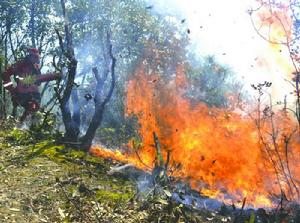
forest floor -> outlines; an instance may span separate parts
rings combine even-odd
[[[74,150],[58,145],[52,140],[44,140],[36,141],[30,138],[28,132],[17,129],[7,129],[0,132],[0,222],[52,222],[124,222],[128,223],[133,222],[230,222],[229,218],[225,218],[209,211],[195,212],[184,211],[181,205],[171,205],[164,202],[148,201],[140,201],[136,199],[137,188],[134,180],[118,175],[108,175],[109,168],[120,164],[113,161],[94,157],[82,151]]]
[[[63,151],[62,147],[45,144],[37,145],[37,149],[33,150],[34,147],[11,145],[0,138],[0,222],[97,222],[97,217],[101,217],[101,222],[126,222],[138,222],[139,219],[143,219],[143,212],[130,213],[132,208],[129,208],[129,200],[134,194],[134,186],[132,182],[121,179],[117,179],[106,174],[107,168],[100,161],[94,162],[92,157],[81,152]],[[121,206],[127,204],[126,209]],[[98,213],[91,214],[91,210]]]

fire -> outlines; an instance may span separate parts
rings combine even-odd
[[[275,172],[259,142],[259,137],[253,120],[246,116],[223,109],[211,108],[202,103],[193,106],[188,99],[184,97],[185,80],[184,70],[181,65],[177,70],[177,79],[166,84],[161,78],[157,82],[158,74],[147,74],[141,66],[127,86],[127,115],[137,115],[140,126],[139,132],[142,138],[142,144],[137,150],[129,144],[130,148],[122,153],[118,151],[105,150],[100,148],[93,148],[92,152],[103,157],[108,157],[125,162],[132,163],[137,167],[148,171],[153,167],[156,155],[153,138],[153,131],[158,135],[163,151],[163,155],[166,159],[167,151],[171,151],[170,174],[190,182],[191,186],[202,194],[229,202],[242,201],[246,196],[248,205],[270,207],[273,203],[270,193],[280,195],[280,191]],[[295,179],[300,180],[300,175],[296,172],[300,162],[299,158],[291,155],[289,164],[293,164],[292,173]],[[296,141],[292,141],[289,153],[294,155],[300,151],[300,144]],[[284,123],[286,129],[293,128],[294,124],[291,120]],[[283,145],[280,145],[280,153],[283,153]],[[266,125],[264,131],[271,127]],[[285,186],[284,179],[280,183]],[[290,193],[287,188],[286,194]]]
[[[132,142],[128,144],[128,148],[122,151],[113,151],[97,147],[92,148],[91,152],[102,157],[115,159],[124,162],[133,164],[138,168],[149,171],[153,168],[156,157],[156,151],[154,146],[153,131],[157,135],[162,146],[162,153],[165,160],[170,151],[170,169],[169,174],[189,182],[192,188],[207,196],[219,199],[225,202],[234,203],[247,199],[247,205],[254,207],[271,207],[277,204],[280,196],[284,194],[286,198],[299,202],[300,166],[300,145],[299,132],[292,132],[297,129],[297,124],[291,116],[285,111],[271,111],[267,119],[262,120],[258,129],[257,122],[257,111],[252,111],[251,116],[230,110],[210,107],[203,103],[193,104],[184,94],[188,84],[183,65],[178,65],[175,79],[167,82],[158,74],[147,72],[142,64],[127,85],[127,115],[136,115],[140,126],[139,131],[143,143],[137,146]],[[263,23],[261,27],[272,27],[269,49],[257,63],[268,70],[278,67],[287,74],[291,74],[293,70],[287,55],[278,51],[283,51],[283,46],[270,43],[277,41],[290,41],[292,23],[285,12],[286,8],[284,10],[271,15],[268,9],[258,17]],[[284,30],[283,27],[290,27]]]

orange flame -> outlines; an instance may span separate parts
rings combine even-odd
[[[277,179],[273,168],[259,142],[259,137],[253,120],[236,113],[230,112],[224,109],[208,108],[205,104],[191,105],[188,99],[181,96],[185,83],[185,77],[183,67],[178,67],[176,80],[166,83],[161,79],[157,82],[158,74],[146,74],[141,67],[129,83],[127,90],[127,114],[133,114],[137,116],[140,124],[139,132],[142,137],[143,144],[138,150],[139,157],[132,148],[123,153],[93,147],[92,152],[103,157],[108,157],[122,161],[132,163],[139,168],[146,170],[154,165],[154,161],[156,157],[152,132],[156,132],[163,147],[163,155],[166,159],[167,150],[171,151],[171,162],[172,175],[189,181],[192,187],[205,195],[228,201],[237,201],[247,197],[248,205],[269,207],[273,204],[269,193],[280,194],[280,186],[274,183]],[[290,162],[293,166],[291,172],[295,178],[299,167],[300,159],[296,157],[290,157]],[[290,145],[290,154],[300,152],[300,144],[294,140]],[[288,119],[281,127],[285,126],[285,131],[288,132],[294,125],[292,121]],[[280,153],[284,153],[284,145],[279,145]],[[271,126],[266,126],[264,130],[268,130]],[[300,179],[299,173],[296,179]],[[283,178],[281,183],[285,185]]]
[[[187,180],[191,186],[202,194],[228,202],[235,202],[240,201],[247,197],[247,204],[256,207],[272,207],[276,202],[273,195],[279,195],[284,193],[287,198],[299,201],[300,167],[300,145],[299,132],[292,134],[293,130],[297,129],[297,125],[287,113],[279,111],[270,115],[274,118],[262,121],[259,132],[257,128],[257,120],[241,114],[224,109],[210,108],[203,103],[193,104],[184,96],[185,88],[188,86],[183,66],[177,66],[176,79],[167,83],[156,73],[147,74],[141,65],[127,85],[127,115],[137,115],[140,126],[139,133],[142,138],[142,143],[138,149],[131,145],[124,151],[113,151],[97,147],[92,148],[91,152],[102,157],[115,159],[124,162],[133,164],[138,168],[145,170],[153,168],[156,157],[153,138],[153,131],[157,134],[161,143],[163,156],[166,160],[167,151],[171,151],[170,174],[183,180]],[[292,23],[283,11],[270,15],[268,10],[258,18],[263,22],[262,26],[273,27],[272,35],[269,35],[271,42],[280,41],[289,41],[292,34],[290,30]],[[287,73],[291,73],[292,68],[285,58],[276,54],[275,63],[283,68]],[[264,57],[273,57],[275,51],[281,50],[281,46],[271,44],[271,51]],[[257,61],[264,66],[269,63],[271,68],[269,60]],[[282,29],[282,27],[289,27],[289,29]]]

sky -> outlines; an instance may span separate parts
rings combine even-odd
[[[266,81],[270,81],[273,83],[272,92],[273,97],[277,100],[281,100],[287,92],[291,91],[290,84],[286,81],[287,75],[290,72],[291,64],[288,58],[287,50],[283,47],[276,49],[258,35],[253,27],[248,10],[257,6],[255,0],[181,0],[148,0],[149,4],[153,5],[153,9],[168,16],[175,16],[179,19],[187,19],[183,25],[191,30],[190,36],[191,48],[198,56],[214,55],[219,62],[228,66],[240,77],[243,78],[246,89],[250,90],[250,85]]]

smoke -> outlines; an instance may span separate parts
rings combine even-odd
[[[227,64],[245,83],[245,90],[251,91],[250,85],[268,81],[273,83],[272,93],[276,100],[282,100],[285,94],[289,93],[291,89],[290,85],[285,81],[290,74],[291,61],[289,61],[289,56],[286,49],[282,47],[276,51],[272,50],[272,46],[257,34],[250,19],[249,10],[258,7],[258,1],[253,0],[241,1],[232,0],[224,1],[213,0],[209,1],[187,0],[188,1],[174,0],[148,0],[147,3],[152,6],[154,12],[162,14],[166,17],[173,17],[182,22],[181,26],[183,26],[189,33],[190,44],[188,48],[190,53],[199,58],[208,55],[214,55],[217,60],[222,64]]]

